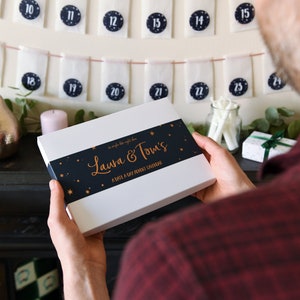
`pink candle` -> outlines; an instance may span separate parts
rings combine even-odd
[[[40,117],[42,132],[42,134],[46,134],[55,131],[68,127],[68,121],[67,114],[66,112],[61,110],[53,109],[54,110],[49,110],[42,113]]]

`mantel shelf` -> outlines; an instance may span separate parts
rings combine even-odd
[[[47,220],[49,208],[49,201],[50,193],[48,184],[50,179],[41,155],[37,146],[37,135],[33,134],[29,134],[21,139],[18,152],[13,157],[0,161],[0,261],[3,260],[7,262],[16,259],[25,259],[35,257],[56,257],[56,252],[51,242],[47,225]],[[110,229],[105,232],[105,243],[109,268],[107,275],[107,282],[110,290],[112,291],[118,271],[119,261],[126,243],[144,224],[154,221],[165,215],[193,204],[200,203],[193,197],[187,197],[179,201],[135,219]],[[260,164],[243,159],[239,153],[234,156],[245,171],[252,181],[256,182],[256,174]]]

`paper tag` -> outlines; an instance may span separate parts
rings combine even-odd
[[[172,38],[173,8],[173,0],[162,0],[158,1],[148,0],[142,0],[142,38]]]
[[[225,86],[226,90],[225,95],[231,98],[238,98],[242,97],[246,98],[249,97],[253,97],[253,79],[252,60],[249,55],[245,56],[226,57],[224,61],[224,76]]]
[[[18,65],[16,81],[16,87],[20,88],[20,90],[26,92],[31,91],[35,95],[44,95],[45,91],[45,82],[48,63],[48,53],[38,50],[22,47],[21,46],[18,55]]]
[[[207,36],[215,34],[215,0],[201,0],[203,1],[195,0],[185,0],[185,36],[188,37]]]
[[[174,67],[172,62],[158,62],[160,61],[155,62],[147,61],[145,68],[145,102],[149,102],[161,99],[166,98],[172,99],[173,87],[173,72]]]
[[[25,23],[34,25],[39,27],[43,27],[44,26],[44,22],[46,5],[46,0],[15,0],[15,4],[14,21],[17,22]]]
[[[89,75],[89,62],[88,58],[74,57],[70,57],[63,55],[60,62],[60,75],[59,97],[63,99],[69,99],[79,101],[86,101],[87,99],[88,73]]]
[[[231,31],[234,32],[256,29],[258,28],[255,12],[254,0],[230,0],[230,5],[231,27]]]
[[[129,101],[130,76],[130,65],[128,61],[106,60],[105,58],[101,65],[101,98],[100,98],[102,102],[107,102],[128,103]]]
[[[264,93],[267,94],[291,91],[291,86],[287,85],[276,73],[276,70],[271,56],[268,52],[266,53],[265,53],[263,57],[264,63]]]
[[[55,27],[57,31],[65,31],[74,32],[85,33],[86,27],[86,14],[87,0],[60,0],[56,2],[56,6],[57,14],[56,23]]]
[[[99,2],[99,17],[100,15],[99,23],[99,32],[98,30],[99,35],[107,36],[124,37],[128,37],[129,18],[130,0],[103,0]]]
[[[213,67],[212,60],[209,59],[205,60],[187,60],[185,64],[185,71],[186,103],[198,103],[204,100],[211,99],[209,98],[214,97],[213,92],[214,84],[213,71]]]

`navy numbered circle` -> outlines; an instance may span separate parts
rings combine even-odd
[[[276,90],[280,90],[284,88],[286,84],[281,78],[276,75],[276,73],[272,73],[274,74],[271,74],[268,80],[268,84],[271,89]]]
[[[166,29],[167,25],[167,20],[165,16],[163,14],[159,13],[154,13],[150,15],[147,20],[147,27],[152,33],[157,34],[158,34],[162,32]]]
[[[255,16],[255,9],[252,3],[241,3],[237,8],[235,12],[235,19],[241,24],[248,24],[252,22],[254,20]]]
[[[123,26],[124,22],[124,18],[123,17],[119,12],[115,11],[110,11],[106,13],[103,19],[103,23],[107,30],[113,32],[119,31]]]
[[[106,89],[106,94],[110,100],[114,101],[118,101],[122,99],[125,95],[125,90],[123,86],[121,84],[117,83],[112,83],[108,85]]]
[[[245,79],[241,78],[235,78],[230,84],[229,89],[230,93],[234,96],[241,96],[245,94],[247,92],[248,88],[248,83]]]
[[[206,11],[200,10],[196,11],[191,15],[189,22],[190,26],[196,31],[202,31],[206,29],[209,26],[210,22],[210,18],[209,14]]]
[[[63,89],[66,94],[70,97],[74,98],[79,96],[82,92],[83,88],[81,82],[76,79],[71,78],[71,79],[66,80],[63,86]]]
[[[151,97],[154,100],[158,100],[167,97],[169,92],[168,91],[168,87],[164,84],[160,83],[156,83],[150,88],[149,93]]]
[[[32,20],[37,18],[40,14],[40,7],[38,3],[36,1],[32,0],[22,0],[19,6],[19,10],[23,17],[29,20]]]
[[[190,94],[193,99],[197,100],[201,100],[205,99],[208,95],[209,93],[209,89],[208,85],[202,82],[198,82],[194,84],[193,84],[190,90]]]
[[[23,85],[27,90],[34,91],[40,88],[41,84],[41,80],[39,76],[36,74],[31,72],[27,72],[29,73],[24,74],[22,78],[22,83]]]
[[[63,7],[60,14],[60,17],[63,23],[68,26],[74,26],[78,25],[81,20],[81,13],[79,9],[75,6],[71,5],[67,5]]]

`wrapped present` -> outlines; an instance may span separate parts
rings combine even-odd
[[[255,131],[243,142],[242,151],[242,157],[253,161],[262,162],[268,159],[277,155],[282,154],[290,150],[297,141],[291,139],[283,138],[283,131],[280,131],[273,135]]]

